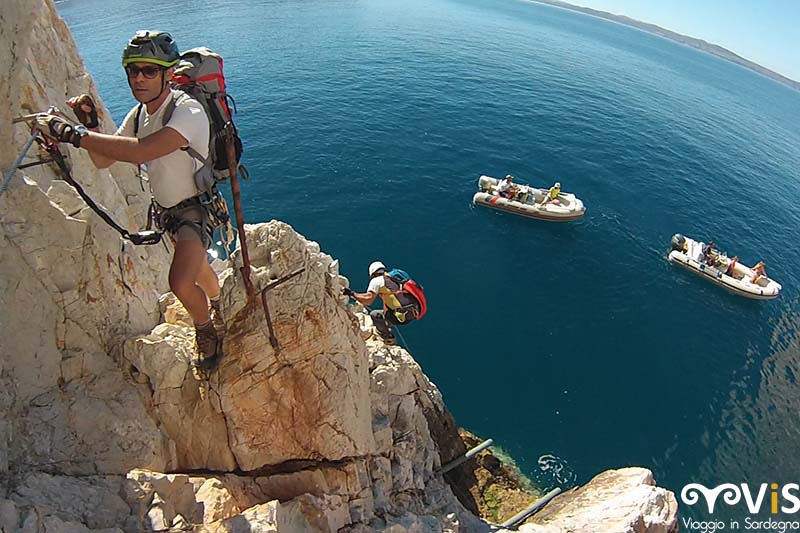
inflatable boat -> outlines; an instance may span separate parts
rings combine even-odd
[[[732,259],[724,253],[714,250],[709,254],[703,253],[704,243],[678,234],[672,236],[671,250],[668,256],[669,261],[680,265],[714,283],[721,286],[738,295],[753,299],[766,300],[776,298],[779,294],[782,288],[780,284],[764,275],[756,278],[756,274],[751,267],[736,262],[730,276],[727,272]]]
[[[584,216],[585,210],[584,203],[573,194],[561,192],[558,196],[558,203],[549,203],[543,206],[539,205],[545,198],[548,190],[536,188],[526,185],[516,185],[518,191],[512,200],[496,194],[496,188],[500,180],[483,174],[478,181],[478,189],[473,198],[474,204],[531,218],[552,221],[571,221],[580,219]]]

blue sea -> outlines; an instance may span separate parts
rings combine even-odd
[[[117,123],[134,103],[120,65],[121,48],[138,28],[170,30],[182,49],[206,45],[222,53],[251,177],[242,187],[247,221],[284,220],[338,259],[355,288],[366,288],[368,263],[376,259],[407,270],[426,287],[430,308],[427,318],[400,330],[408,347],[440,390],[459,424],[498,443],[543,488],[581,484],[605,469],[636,465],[652,469],[658,483],[679,493],[685,484],[795,483],[800,462],[800,312],[797,235],[800,229],[800,93],[738,66],[639,30],[569,11],[518,0],[389,0],[135,1],[65,0],[56,3]],[[769,275],[784,285],[782,295],[773,302],[750,301],[729,293],[666,262],[670,237],[677,232],[716,243],[748,264],[765,259]],[[471,206],[478,176],[483,173],[546,186],[557,180],[585,201],[588,215],[581,221],[564,225],[530,220]],[[681,507],[685,515],[702,514],[698,508]]]

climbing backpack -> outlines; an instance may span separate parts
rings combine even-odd
[[[181,148],[204,165],[195,173],[195,180],[198,190],[212,194],[216,183],[226,181],[230,176],[230,169],[226,139],[226,129],[230,128],[232,136],[236,161],[235,165],[245,179],[248,173],[240,164],[243,149],[241,140],[233,121],[233,115],[236,111],[235,102],[231,96],[226,93],[222,57],[204,46],[183,52],[171,82],[173,88],[184,92],[196,100],[203,106],[209,121],[209,158],[203,158],[197,151],[190,147]],[[172,116],[176,105],[176,99],[171,97],[163,114],[162,124],[168,123]],[[139,120],[143,104],[139,104],[134,123],[134,135],[138,134]]]
[[[426,314],[427,308],[427,304],[425,294],[422,286],[412,279],[408,273],[400,269],[393,269],[385,273],[390,279],[399,285],[399,289],[393,293],[396,295],[405,293],[409,295],[419,303],[419,310],[416,319],[420,319]]]

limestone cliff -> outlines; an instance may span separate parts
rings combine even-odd
[[[219,264],[227,329],[224,361],[206,384],[196,381],[188,367],[193,332],[183,309],[166,290],[170,253],[164,245],[137,248],[123,241],[90,210],[50,164],[18,171],[0,200],[0,332],[0,531],[42,531],[51,532],[193,530],[204,531],[487,531],[490,525],[478,519],[467,485],[474,480],[468,467],[452,477],[459,498],[436,469],[465,450],[440,394],[405,349],[385,346],[375,338],[367,316],[349,307],[340,290],[348,283],[338,272],[338,263],[286,224],[276,221],[246,227],[256,288],[302,268],[302,273],[267,293],[278,346],[271,344],[261,305],[247,306],[236,253],[229,264]],[[11,125],[13,117],[61,105],[68,96],[86,92],[98,97],[68,31],[50,0],[7,0],[0,15],[0,117],[0,168],[9,169],[30,133],[23,124]],[[131,230],[143,221],[147,200],[129,164],[96,171],[84,152],[68,148],[74,175],[96,200]],[[605,512],[609,524],[633,524],[629,531],[667,531],[675,521],[674,496],[651,485],[650,493],[603,482],[625,508],[623,513]],[[574,532],[573,526],[550,515],[545,523],[523,527]],[[588,489],[579,501],[584,513],[593,513]],[[105,132],[114,129],[107,112],[100,110]]]

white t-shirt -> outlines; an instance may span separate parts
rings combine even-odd
[[[152,115],[147,112],[147,107],[143,106],[139,123],[138,137],[142,138],[154,133],[164,127],[170,127],[178,132],[187,140],[189,145],[203,157],[207,157],[209,148],[209,123],[205,112],[201,104],[181,91],[171,90],[172,93]],[[144,163],[153,196],[158,204],[166,208],[171,207],[188,198],[195,196],[200,193],[195,184],[194,175],[202,163],[183,150],[177,150],[154,160]],[[115,135],[134,137],[134,121],[138,107],[138,104],[126,116]],[[171,97],[176,99],[175,109],[168,123],[162,126],[162,118]]]
[[[513,184],[507,180],[503,179],[499,183],[496,189],[496,192],[499,193],[506,192]]]
[[[386,287],[385,277],[381,275],[382,276],[377,276],[371,279],[369,283],[367,291],[372,292],[377,295],[381,294],[379,291],[381,287]]]

